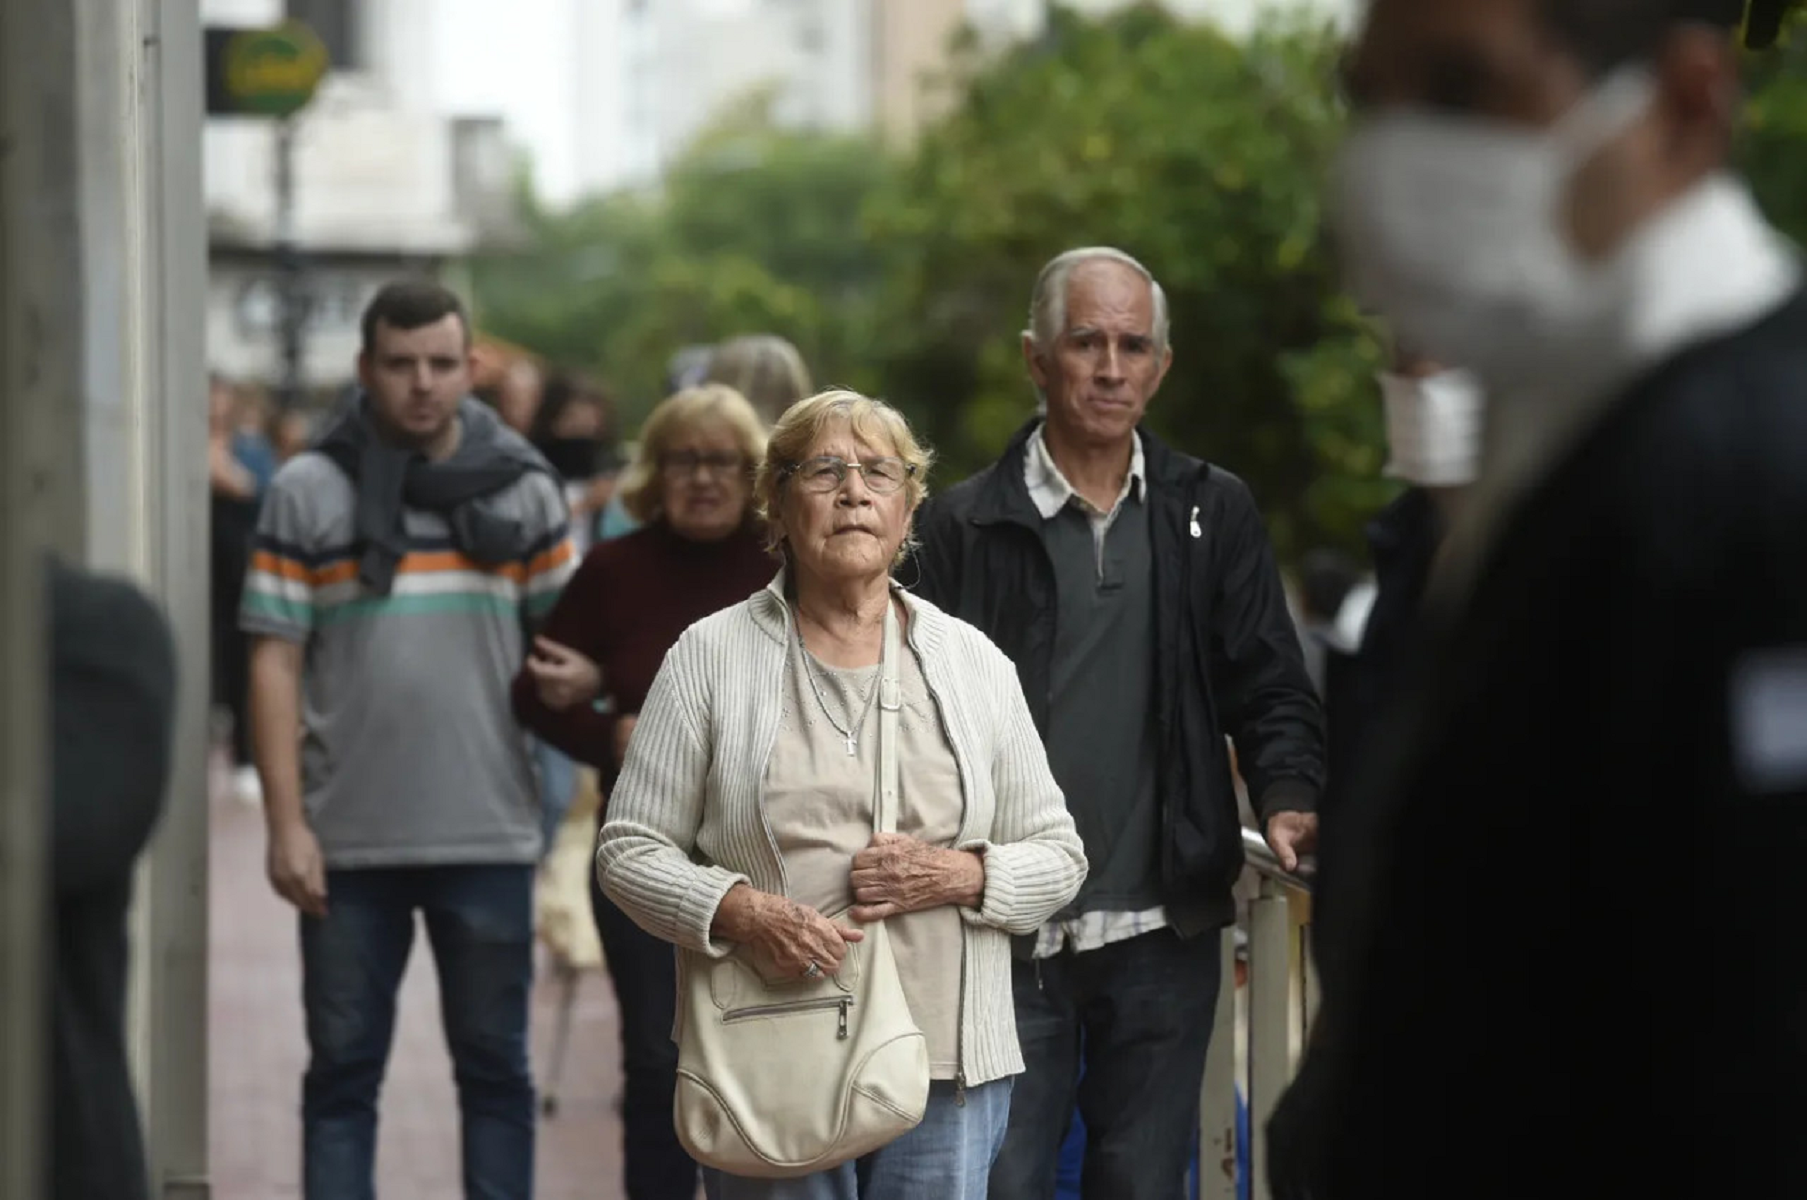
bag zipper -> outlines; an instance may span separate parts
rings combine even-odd
[[[846,1040],[849,1036],[849,1010],[853,1003],[853,998],[844,996],[759,1005],[733,1010],[724,1014],[721,1019],[724,1024],[762,1017],[794,1014],[838,1008],[837,1040]]]

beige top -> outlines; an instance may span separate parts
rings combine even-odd
[[[668,652],[645,702],[598,841],[597,874],[604,891],[646,931],[708,961],[736,950],[712,929],[724,895],[742,883],[775,895],[787,891],[782,859],[768,826],[767,767],[786,705],[791,617],[782,573],[768,588],[691,626]],[[1047,760],[1012,662],[978,630],[906,591],[894,591],[910,617],[905,631],[959,765],[963,804],[958,846],[984,854],[985,884],[980,907],[958,909],[964,935],[959,1053],[969,1088],[1024,1071],[1011,991],[1011,936],[1032,934],[1075,895],[1087,871],[1083,848]]]
[[[768,764],[762,799],[781,854],[789,898],[836,917],[852,905],[851,861],[873,838],[873,801],[877,783],[879,722],[878,703],[866,704],[877,683],[878,667],[832,668],[807,655],[793,631],[782,693],[784,709]],[[899,679],[904,704],[899,719],[899,832],[943,848],[956,844],[965,807],[957,763],[915,653],[905,644]],[[887,924],[906,998],[926,1041],[932,1079],[954,1079],[960,1068],[958,1034],[963,925],[956,907],[946,906],[890,919]],[[850,757],[842,730],[854,730],[858,748]]]

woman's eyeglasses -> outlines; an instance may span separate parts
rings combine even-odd
[[[785,478],[796,477],[801,488],[808,492],[822,494],[837,491],[844,485],[850,471],[859,471],[869,491],[880,496],[897,493],[916,472],[916,465],[892,456],[877,457],[857,462],[849,462],[837,456],[822,455],[797,463],[788,464],[782,471]]]
[[[699,453],[692,451],[678,451],[661,456],[659,462],[661,471],[671,478],[688,479],[700,473],[704,473],[717,477],[731,476],[744,470],[747,462],[742,455],[728,452]]]

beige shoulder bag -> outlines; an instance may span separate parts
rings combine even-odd
[[[794,1177],[827,1169],[877,1149],[915,1127],[922,1119],[930,1087],[926,1042],[909,1009],[883,921],[864,926],[865,940],[851,944],[837,976],[767,982],[742,950],[722,960],[679,950],[679,1058],[674,1118],[680,1141],[695,1160],[731,1175],[768,1178]],[[899,631],[893,604],[887,607],[880,674],[879,773],[874,806],[875,830],[894,832],[898,805]]]

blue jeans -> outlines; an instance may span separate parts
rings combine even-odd
[[[1044,1200],[1055,1195],[1061,1147],[1076,1109],[1083,1117],[1087,1135],[1080,1189],[1085,1200],[1180,1200],[1191,1161],[1205,1061],[1220,975],[1218,938],[1208,935],[1187,940],[1164,928],[1080,954],[1068,952],[1037,962],[1013,961],[1013,984],[1018,1032],[1027,1070],[1018,1078],[1008,1134],[991,1176],[990,1200]]]
[[[1009,1116],[1013,1080],[1004,1079],[967,1089],[964,1107],[956,1103],[953,1082],[933,1081],[924,1118],[917,1127],[883,1148],[833,1169],[798,1178],[777,1180],[739,1178],[708,1170],[704,1171],[708,1200],[985,1200],[989,1170],[1002,1144]]]
[[[557,833],[572,805],[577,787],[577,764],[556,747],[535,737],[531,742],[539,778],[539,796],[541,807],[543,841],[541,849],[542,858],[552,850]]]
[[[532,867],[526,864],[329,870],[327,917],[301,916],[300,932],[310,1061],[303,1082],[303,1194],[306,1200],[373,1200],[378,1096],[392,1040],[397,992],[411,950],[416,909],[423,914],[439,977],[445,1035],[453,1063],[461,1113],[464,1191],[467,1200],[532,1200],[535,1115],[527,1048],[528,1001],[532,970]]]

